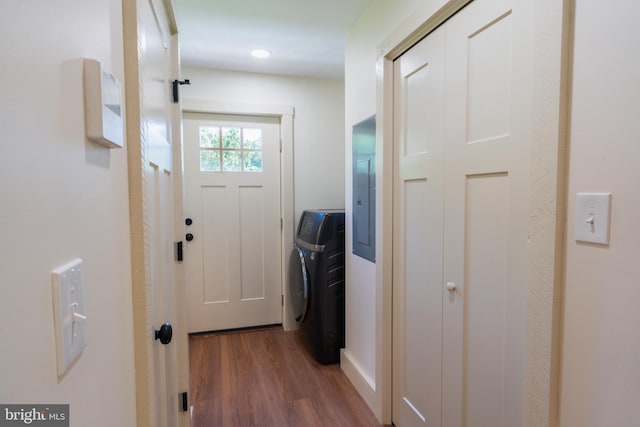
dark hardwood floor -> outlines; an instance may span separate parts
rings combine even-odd
[[[190,336],[190,369],[191,403],[194,407],[194,427],[240,427],[261,426],[272,427],[343,426],[347,427],[358,426],[367,427],[380,426],[375,417],[337,364],[331,365],[321,365],[310,356],[299,342],[294,332],[285,332],[280,326],[266,329]]]

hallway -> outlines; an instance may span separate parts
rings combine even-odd
[[[375,417],[341,370],[339,364],[322,365],[313,360],[297,340],[294,332],[285,332],[280,326],[261,330],[195,335],[190,338],[190,365],[191,403],[194,407],[194,427],[301,426],[363,426],[380,426]]]

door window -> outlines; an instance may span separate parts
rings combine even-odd
[[[262,130],[257,128],[202,126],[199,129],[200,159],[200,170],[205,172],[209,171],[228,172],[263,172],[263,155]]]

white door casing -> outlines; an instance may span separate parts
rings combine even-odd
[[[177,30],[173,24],[172,10],[162,1],[131,0],[123,3],[125,50],[127,141],[129,172],[134,320],[137,426],[188,426],[187,413],[179,413],[178,394],[178,385],[184,383],[184,376],[188,371],[186,355],[186,335],[182,321],[184,310],[177,302],[182,300],[177,287],[181,272],[174,257],[174,242],[176,235],[176,170],[174,166],[173,151],[179,152],[180,138],[174,138],[180,120],[169,100],[171,73],[175,71],[177,62],[176,37]],[[168,322],[174,329],[174,337],[168,345],[163,345],[155,338],[155,331]]]
[[[395,142],[397,157],[395,181],[394,310],[393,418],[398,426],[508,426],[521,424],[523,387],[527,240],[528,210],[528,137],[525,133],[525,113],[519,105],[526,86],[521,78],[523,66],[515,52],[526,51],[527,45],[517,36],[518,20],[525,18],[507,0],[476,0],[396,61],[395,109],[397,113]],[[410,175],[413,165],[406,153],[411,153],[424,172]],[[440,61],[444,63],[442,74],[437,72]],[[438,86],[444,88],[444,94],[437,93]]]
[[[282,323],[282,286],[280,166],[280,124],[278,118],[220,115],[197,113],[184,113],[185,167],[185,213],[193,222],[186,230],[195,237],[186,245],[185,262],[187,267],[189,310],[189,332],[229,329],[278,323]],[[262,170],[218,171],[201,170],[200,129],[214,130],[217,138],[222,138],[223,146],[226,129],[238,129],[244,147],[244,136],[259,130],[262,137]],[[218,162],[215,169],[225,169]],[[253,154],[244,151],[243,156]]]

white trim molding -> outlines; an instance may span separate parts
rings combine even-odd
[[[376,388],[374,379],[370,378],[350,354],[346,349],[341,349],[340,356],[340,367],[359,393],[365,402],[371,407],[373,406],[376,400]]]

